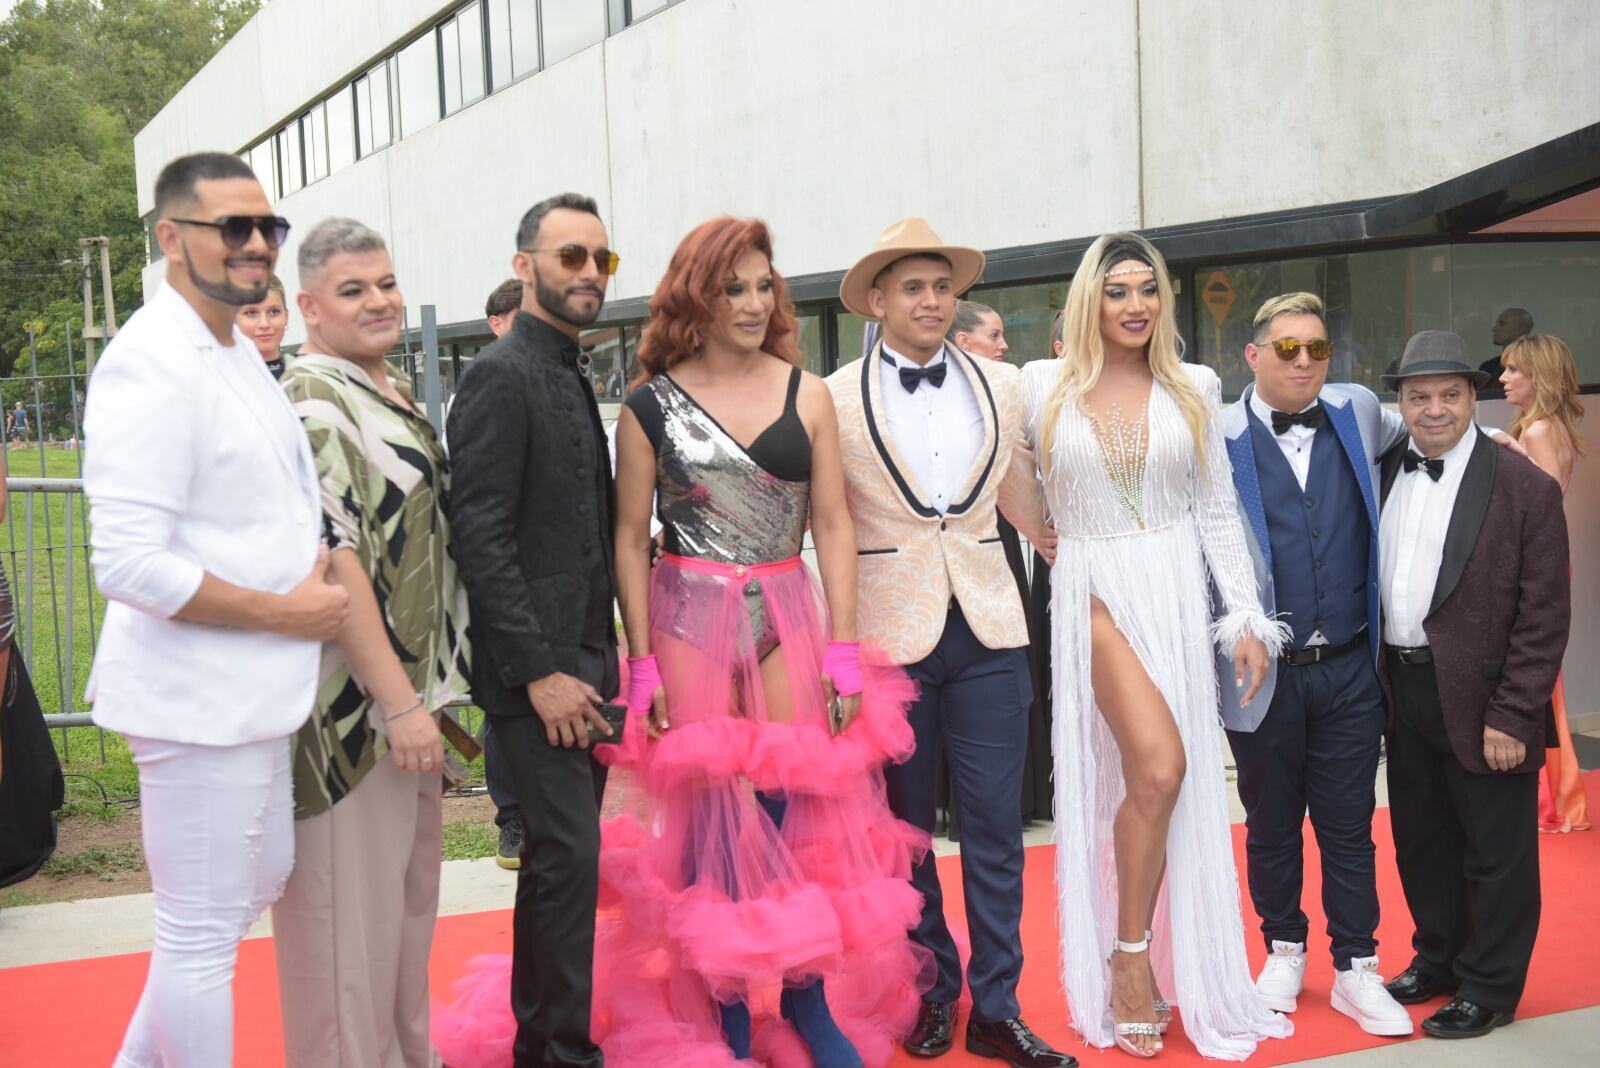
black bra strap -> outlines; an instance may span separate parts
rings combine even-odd
[[[796,408],[796,400],[802,376],[802,372],[800,366],[795,366],[792,370],[788,385],[784,412],[793,412]]]

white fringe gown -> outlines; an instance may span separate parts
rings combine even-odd
[[[1292,1035],[1292,1023],[1264,1007],[1249,970],[1226,798],[1213,643],[1230,652],[1240,635],[1257,635],[1275,656],[1284,632],[1261,611],[1223,437],[1216,420],[1221,384],[1212,369],[1185,364],[1183,370],[1212,403],[1202,467],[1180,408],[1159,382],[1153,384],[1148,405],[1147,451],[1140,449],[1138,411],[1125,421],[1105,420],[1097,438],[1092,419],[1074,402],[1062,406],[1044,491],[1061,540],[1051,577],[1056,842],[1062,974],[1074,1026],[1088,1044],[1104,1048],[1114,1043],[1107,958],[1116,932],[1116,874],[1111,823],[1125,793],[1118,750],[1093,697],[1090,668],[1090,596],[1102,600],[1169,706],[1182,738],[1189,768],[1170,823],[1165,884],[1154,927],[1156,972],[1192,1043],[1207,1057],[1243,1061],[1262,1039]],[[1043,359],[1024,368],[1024,394],[1030,439],[1039,453],[1043,406],[1063,364]],[[1207,578],[1215,583],[1227,612],[1214,622]],[[1119,471],[1116,443],[1120,436],[1124,462]]]

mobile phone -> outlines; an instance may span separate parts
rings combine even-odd
[[[596,702],[594,707],[612,730],[612,734],[608,737],[591,722],[589,726],[589,741],[591,745],[600,744],[615,744],[621,742],[626,721],[627,711],[625,704],[605,702]]]

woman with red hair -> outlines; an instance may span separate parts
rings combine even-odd
[[[850,1068],[888,1063],[897,1040],[910,1031],[932,976],[931,957],[907,938],[922,909],[909,874],[931,842],[887,809],[882,767],[909,756],[915,742],[905,714],[915,692],[905,674],[856,640],[857,553],[831,395],[821,380],[798,367],[797,327],[764,223],[722,217],[700,225],[681,242],[651,302],[649,324],[638,352],[641,373],[617,426],[615,585],[630,650],[626,726],[620,744],[599,746],[597,757],[616,769],[603,823],[591,1034],[611,1068],[759,1064]],[[507,962],[479,959],[434,1033],[461,1068],[509,1064],[512,1023],[506,1002]],[[652,496],[663,528],[664,553],[652,569]],[[821,583],[800,557],[809,524]],[[463,1057],[463,1035],[485,1054]]]
[[[608,753],[636,794],[603,828],[602,904],[615,906],[596,944],[604,975],[597,987],[596,1036],[614,1066],[657,1061],[664,1041],[710,1065],[753,1057],[781,1063],[798,1035],[819,1068],[883,1062],[914,1020],[924,962],[907,938],[921,904],[909,881],[912,861],[930,843],[887,811],[881,767],[910,753],[908,680],[856,642],[856,550],[831,396],[820,379],[800,370],[796,323],[764,223],[723,217],[700,225],[681,242],[650,304],[651,320],[637,355],[644,378],[627,402],[618,424],[616,587],[631,652],[625,743]],[[657,496],[665,553],[652,570],[649,524],[652,496]],[[800,556],[809,519],[822,587]]]

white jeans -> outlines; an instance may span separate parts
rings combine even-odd
[[[155,943],[145,986],[114,1068],[226,1068],[232,1063],[233,1041],[232,981],[239,942],[253,921],[281,894],[294,862],[294,837],[289,738],[278,738],[235,746],[210,746],[128,737],[140,777],[143,840],[155,898]]]

